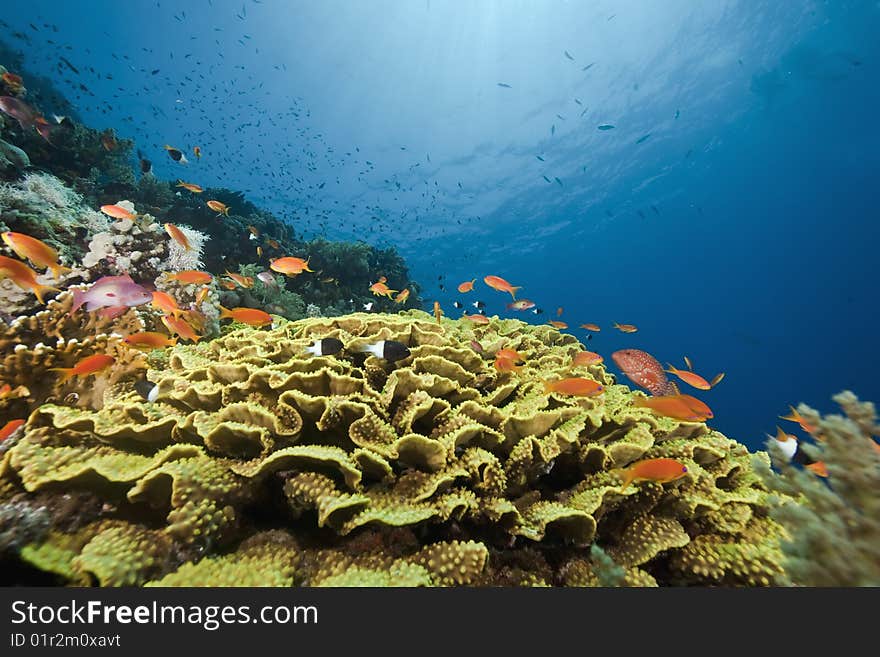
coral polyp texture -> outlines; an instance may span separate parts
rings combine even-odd
[[[71,584],[130,585],[445,585],[769,585],[782,573],[781,526],[769,516],[769,491],[753,468],[747,448],[700,423],[673,421],[632,405],[637,395],[598,366],[572,368],[572,356],[583,348],[574,337],[548,327],[494,318],[486,325],[444,318],[441,323],[419,310],[394,315],[360,314],[286,322],[278,317],[274,328],[261,330],[234,324],[215,340],[170,348],[160,368],[145,373],[157,387],[155,402],[148,401],[124,381],[105,387],[101,406],[47,403],[37,408],[0,461],[0,499],[4,507],[40,506],[49,520],[66,495],[83,495],[101,504],[85,505],[74,527],[42,526],[8,539],[19,581],[42,577]],[[619,469],[643,458],[676,458],[687,466],[687,476],[669,483],[636,482],[622,490]],[[590,377],[605,387],[598,397],[577,397],[545,392],[543,382],[570,376]],[[396,340],[410,347],[408,358],[391,363],[360,350],[380,340]],[[514,348],[526,362],[519,372],[498,372],[493,365],[495,351]],[[305,347],[326,336],[340,339],[345,349],[334,356],[311,356]]]
[[[812,408],[802,405],[797,409],[818,441],[810,454],[827,464],[830,486],[807,471],[794,468],[771,441],[767,444],[781,473],[775,474],[760,461],[756,466],[768,485],[781,494],[780,504],[774,506],[772,514],[788,531],[783,544],[785,573],[777,581],[782,585],[819,586],[880,586],[880,447],[871,436],[880,436],[880,429],[874,404],[860,401],[852,392],[845,391],[833,397],[846,414],[822,416]]]

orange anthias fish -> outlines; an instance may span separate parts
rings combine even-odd
[[[544,389],[545,393],[554,393],[573,396],[590,397],[602,394],[604,390],[604,386],[597,382],[586,378],[575,377],[554,381],[543,381]]]
[[[441,307],[438,301],[435,301],[433,305],[433,313],[435,317],[438,324],[442,323],[441,322],[441,318],[444,314]]]
[[[634,481],[648,481],[663,483],[674,481],[685,476],[689,470],[684,464],[676,460],[667,458],[659,458],[639,461],[624,469],[613,471],[624,480],[619,491],[624,492]]]
[[[472,279],[471,281],[463,282],[458,285],[457,289],[459,293],[466,293],[472,291],[475,283],[476,279]]]
[[[572,364],[573,367],[586,367],[597,364],[601,364],[604,360],[602,356],[596,353],[589,351],[582,351],[575,354]]]
[[[210,200],[206,202],[207,207],[213,211],[226,216],[230,216],[229,215],[230,208],[223,203],[219,201],[215,200]]]
[[[9,437],[19,428],[25,424],[26,420],[24,419],[15,419],[7,422],[0,430],[0,443]]]
[[[521,286],[514,287],[506,280],[497,276],[491,275],[484,277],[484,282],[490,287],[496,290],[510,293],[514,301],[516,301],[516,297],[515,295],[517,290],[521,289]]]
[[[410,291],[408,287],[402,291],[394,298],[394,302],[400,304],[406,302],[410,295]]]
[[[178,181],[177,187],[182,187],[194,193],[203,193],[204,189],[198,185],[191,183],[185,182],[179,179]]]
[[[234,281],[240,286],[244,288],[252,288],[254,284],[254,280],[253,277],[245,276],[233,273],[226,270],[225,275],[230,278]]]
[[[272,260],[269,268],[274,271],[281,273],[287,276],[297,276],[305,271],[314,272],[308,266],[309,260],[296,257],[292,257],[288,256]]]
[[[109,355],[103,354],[97,354],[83,358],[70,368],[50,368],[50,371],[58,371],[63,373],[62,378],[63,382],[74,376],[87,376],[99,373],[109,367],[115,362],[115,358]]]
[[[563,307],[558,307],[556,313],[557,317],[560,317],[563,313]]]
[[[484,315],[478,314],[473,314],[469,315],[465,314],[461,317],[477,324],[486,325],[490,323],[489,318]]]
[[[523,368],[519,361],[509,358],[504,358],[497,355],[493,364],[496,370],[502,373],[517,372]]]
[[[186,235],[176,226],[170,223],[165,223],[164,226],[169,236],[187,251],[192,250],[192,248]]]
[[[152,305],[165,314],[172,315],[177,315],[182,312],[174,298],[166,292],[156,290],[152,292]]]
[[[786,416],[779,416],[780,418],[798,423],[804,431],[811,434],[816,431],[816,427],[808,422],[793,406],[790,406],[790,414]]]
[[[602,330],[601,329],[597,324],[591,323],[580,324],[580,328],[586,329],[586,330],[594,332],[599,332]]]
[[[156,332],[139,332],[128,335],[124,338],[124,342],[133,347],[141,349],[159,349],[174,346],[178,343],[176,338],[171,338],[164,334]]]
[[[549,324],[555,328],[560,329],[564,329],[568,328],[568,324],[561,321],[552,320],[548,321],[548,325]]]
[[[723,372],[716,375],[711,382],[707,381],[699,375],[693,372],[691,363],[689,359],[685,356],[685,362],[688,367],[687,371],[677,369],[669,363],[666,372],[676,375],[683,381],[695,388],[703,390],[709,390],[720,382],[726,376]]]
[[[176,334],[182,338],[196,342],[202,337],[195,332],[191,325],[184,320],[170,315],[166,315],[161,318],[163,323],[170,332]]]
[[[524,357],[518,352],[512,349],[499,349],[496,353],[496,357],[499,358],[511,360],[515,363],[520,364],[524,363],[525,361]]]
[[[379,279],[379,281],[370,285],[368,289],[376,296],[385,296],[391,300],[393,294],[398,291],[388,288],[385,277],[384,276]]]
[[[232,280],[226,280],[224,279],[219,281],[219,285],[224,289],[229,290],[234,290],[236,287],[236,283]]]
[[[122,207],[118,205],[105,205],[100,207],[100,211],[114,219],[135,219],[136,215]]]
[[[614,328],[616,328],[622,332],[627,333],[634,333],[638,331],[637,326],[630,324],[620,324],[616,322],[613,325]]]
[[[678,395],[658,396],[643,398],[636,398],[633,402],[634,406],[649,409],[660,415],[684,421],[703,422],[715,416],[709,407],[699,400],[689,395],[679,394]]]
[[[258,327],[272,324],[272,317],[267,313],[258,309],[241,307],[232,309],[227,309],[221,306],[220,309],[220,319],[231,319],[251,326]]]
[[[198,146],[194,146],[193,151],[194,154],[197,159],[200,159],[202,154],[201,148]]]
[[[19,257],[28,259],[36,266],[51,270],[54,278],[58,279],[61,274],[72,270],[59,264],[58,261],[59,257],[57,251],[40,240],[21,233],[7,231],[2,233],[2,239]]]
[[[210,293],[210,287],[201,287],[195,297],[195,305],[200,306],[207,299]]]
[[[8,278],[14,282],[18,287],[33,292],[41,304],[45,303],[43,296],[46,292],[53,291],[60,292],[61,290],[57,288],[40,284],[37,280],[37,273],[24,263],[5,256],[0,256],[0,279]]]
[[[167,280],[174,280],[186,284],[207,284],[209,283],[214,279],[210,273],[194,270],[183,270],[169,275]]]

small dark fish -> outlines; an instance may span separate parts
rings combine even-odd
[[[615,128],[615,126],[610,124],[602,124],[598,126],[598,130],[603,131],[607,131]]]
[[[595,65],[596,62],[593,62],[582,68],[582,71],[586,71],[588,70]]]
[[[485,307],[485,303],[481,301],[476,301],[471,305],[474,307],[480,309]]]
[[[674,115],[674,119],[678,119],[680,115],[680,111],[678,110],[677,109]]]
[[[498,84],[497,82],[497,86],[504,88],[512,88],[511,85],[504,83],[499,82]]]
[[[656,213],[659,217],[660,213],[656,206],[652,204],[651,206],[650,206],[655,213]]]
[[[531,312],[536,315],[542,314],[544,311],[540,308],[535,307]]]
[[[552,181],[545,175],[542,176],[547,183],[552,183]]]
[[[360,349],[364,353],[369,353],[374,355],[389,362],[393,362],[404,359],[410,356],[411,352],[407,346],[400,342],[391,340],[379,340],[381,341],[366,345]]]
[[[146,380],[140,380],[134,384],[134,388],[143,398],[145,400],[149,402],[155,402],[158,396],[158,385]]]
[[[63,56],[59,58],[68,68],[76,74],[79,74],[79,70],[71,63],[65,58]]]
[[[155,69],[151,71],[151,75],[155,75],[159,73],[160,71],[160,69]]]
[[[459,309],[463,307],[463,305],[462,303],[458,301],[454,301],[453,304],[454,308]]]
[[[565,120],[565,119],[562,115],[558,114],[556,114],[557,118],[559,118],[561,120]]]
[[[579,99],[575,98],[574,101],[576,104],[581,105],[582,105],[582,103]]]
[[[306,352],[318,356],[334,355],[340,352],[343,348],[343,343],[339,340],[335,338],[325,338],[317,340],[310,346],[306,348]]]
[[[555,182],[559,184],[560,187],[564,186],[563,185],[562,181],[557,177],[554,177]]]
[[[551,126],[551,135],[554,135],[555,133],[555,124]]]
[[[184,163],[184,164],[188,162],[183,153],[178,149],[168,146],[164,146],[169,155],[175,162]]]
[[[540,161],[544,162],[545,160],[544,158],[538,155],[536,155],[536,158]]]
[[[145,158],[142,153],[138,149],[137,154],[139,159],[140,167],[142,174],[147,174],[152,172],[152,165],[151,161]]]
[[[647,133],[649,134],[644,135],[637,140],[635,144],[640,144],[646,141],[650,137],[652,133]]]
[[[565,57],[572,61],[574,61],[574,58],[567,52],[569,51],[564,51],[564,53]]]

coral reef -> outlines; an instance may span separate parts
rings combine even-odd
[[[49,576],[60,582],[118,584],[415,585],[768,585],[781,575],[780,525],[768,516],[770,493],[751,466],[747,449],[704,425],[662,418],[632,404],[636,395],[595,364],[578,372],[605,385],[604,395],[587,398],[545,393],[541,381],[570,375],[572,356],[582,348],[575,338],[549,327],[493,318],[486,326],[445,319],[440,323],[419,310],[394,315],[360,314],[277,323],[263,331],[236,325],[212,341],[173,347],[147,377],[158,386],[154,403],[121,384],[107,388],[101,405],[71,405],[58,398],[33,410],[23,435],[0,459],[0,503],[51,502],[61,494],[89,494],[114,511],[108,519],[96,508],[67,533],[55,524],[20,549],[17,582]],[[672,457],[688,465],[687,476],[669,484],[641,482],[621,491],[619,469],[641,458]],[[391,364],[359,350],[377,340],[399,340],[412,350],[409,357]],[[494,353],[503,347],[517,350],[526,360],[520,373],[499,373],[493,366]],[[346,347],[336,356],[310,357],[304,348],[323,337],[337,337]]]
[[[0,383],[22,390],[21,394],[0,396],[0,417],[24,417],[33,408],[50,401],[83,407],[101,408],[106,389],[137,377],[146,368],[139,354],[122,343],[122,336],[142,329],[143,323],[133,309],[112,320],[104,319],[99,314],[81,309],[71,314],[73,299],[72,292],[64,291],[37,314],[15,318],[9,325],[0,324]],[[50,368],[71,366],[83,358],[95,354],[110,354],[117,359],[110,369],[96,377],[72,378],[65,382]]]
[[[137,282],[155,282],[161,272],[199,269],[206,239],[204,234],[185,226],[178,226],[190,243],[191,248],[187,250],[168,236],[163,227],[152,215],[145,213],[134,219],[117,219],[106,230],[95,234],[89,243],[89,250],[81,262],[91,276],[128,274]],[[130,201],[116,201],[115,204],[133,213],[136,207]]]
[[[33,172],[14,183],[0,183],[0,231],[11,230],[27,234],[42,240],[59,251],[63,261],[70,265],[84,254],[82,245],[91,235],[107,229],[110,221],[107,217],[86,205],[81,195],[72,190],[61,180],[50,174]]]
[[[802,403],[797,410],[810,427],[815,427],[813,434],[818,442],[810,451],[810,457],[825,462],[828,473],[827,482],[810,472],[791,465],[773,441],[768,441],[768,448],[781,474],[773,473],[764,461],[757,461],[756,467],[767,485],[779,493],[781,497],[773,507],[770,515],[786,529],[786,537],[782,543],[785,571],[778,579],[779,584],[809,586],[880,586],[880,447],[872,437],[880,435],[874,404],[859,401],[853,393],[846,391],[833,397],[846,414],[821,417],[818,412]]]

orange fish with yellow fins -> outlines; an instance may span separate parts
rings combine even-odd
[[[2,232],[2,240],[21,258],[29,260],[35,266],[51,270],[53,277],[57,280],[62,274],[73,270],[59,264],[59,256],[57,251],[40,240],[24,234],[10,231]]]
[[[543,380],[544,393],[554,393],[564,395],[582,397],[591,397],[599,395],[604,392],[604,387],[599,383],[591,379],[579,377],[575,377],[552,381]]]
[[[123,341],[128,345],[140,349],[160,349],[177,345],[177,339],[158,332],[149,332],[145,331],[131,334],[125,337]]]
[[[288,256],[271,260],[269,268],[274,271],[290,277],[298,275],[306,271],[313,272],[309,267],[309,259],[304,259],[297,257]]]
[[[522,288],[519,286],[513,286],[506,280],[500,277],[492,275],[487,275],[484,279],[485,284],[496,290],[510,293],[514,301],[516,301],[516,291]]]
[[[719,383],[725,376],[723,372],[716,375],[711,382],[706,380],[701,376],[693,372],[692,364],[689,358],[685,356],[684,359],[688,370],[680,370],[669,364],[665,372],[673,374],[692,387],[702,390],[709,390]]]
[[[170,237],[187,251],[193,250],[187,237],[178,227],[171,223],[165,223],[164,226]]]
[[[182,180],[178,180],[177,187],[182,187],[193,193],[203,193],[204,189],[196,184],[186,182]]]
[[[260,327],[273,324],[272,316],[261,310],[252,308],[240,307],[232,309],[227,309],[221,306],[220,309],[220,319],[229,319],[255,327]]]
[[[388,287],[386,282],[387,280],[385,276],[381,276],[377,282],[370,285],[368,289],[376,296],[385,296],[390,299],[397,290],[393,290]]]
[[[162,322],[170,332],[184,339],[196,342],[203,337],[195,332],[192,326],[183,319],[169,315],[162,316]]]
[[[40,284],[37,280],[37,273],[24,263],[5,256],[0,256],[0,279],[9,278],[19,287],[34,293],[40,303],[45,304],[43,296],[46,292],[53,291],[60,292],[60,289],[50,286]]]
[[[638,481],[649,481],[659,483],[667,483],[684,477],[688,472],[686,465],[674,459],[666,458],[657,458],[638,461],[625,468],[611,471],[623,480],[620,490],[621,493],[625,491],[631,483]]]
[[[73,367],[67,368],[50,368],[50,371],[57,371],[62,372],[62,382],[67,380],[75,376],[87,376],[100,373],[115,363],[115,358],[106,354],[97,354],[80,359]]]
[[[219,201],[215,200],[210,200],[206,202],[207,207],[213,211],[226,216],[230,216],[229,215],[230,208],[223,203]]]
[[[185,270],[168,274],[168,280],[172,280],[187,284],[208,284],[213,280],[213,276],[209,273],[195,270]]]
[[[394,297],[394,302],[400,304],[405,303],[410,295],[410,291],[408,287]]]
[[[634,406],[649,409],[660,415],[684,421],[697,422],[703,422],[714,417],[713,413],[707,405],[694,397],[684,394],[644,397],[637,397],[633,402]]]
[[[467,293],[473,290],[476,279],[473,279],[470,281],[463,282],[458,285],[457,289],[459,293]]]

